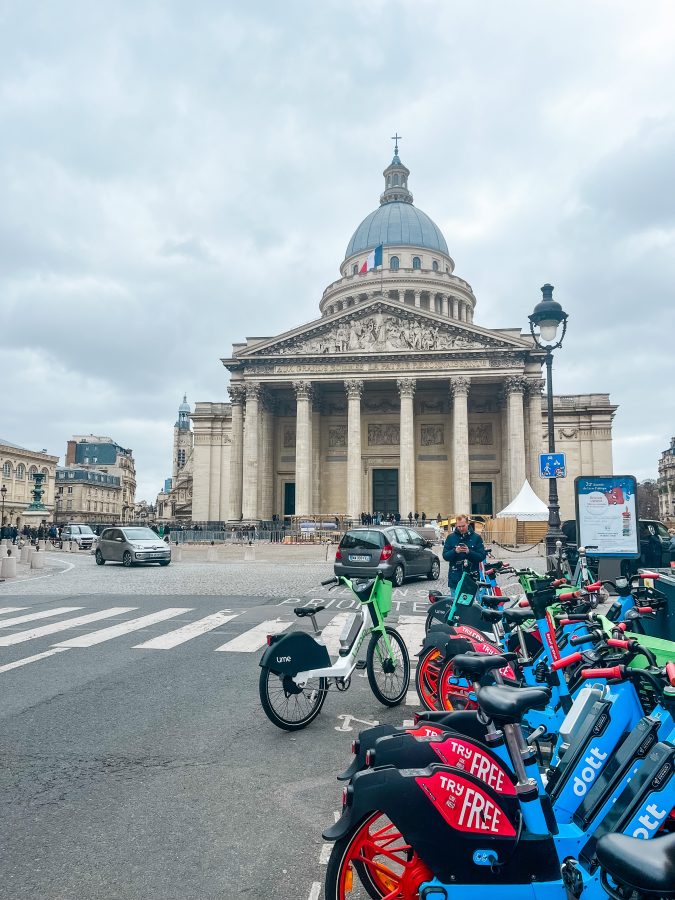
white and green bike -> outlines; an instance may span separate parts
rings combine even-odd
[[[298,607],[293,610],[299,618],[310,617],[315,635],[300,631],[268,636],[268,646],[260,661],[259,693],[262,706],[270,721],[278,727],[291,731],[304,728],[319,714],[331,682],[339,692],[348,690],[354,669],[365,667],[373,694],[383,704],[390,707],[400,704],[406,696],[410,680],[410,662],[406,645],[400,634],[384,622],[392,606],[392,584],[378,574],[373,578],[351,580],[342,576],[323,581],[322,585],[347,585],[360,602],[360,609],[347,620],[341,636],[338,658],[332,662],[317,625],[316,615],[326,608],[322,605]],[[370,636],[365,660],[359,660],[359,652],[367,636]]]

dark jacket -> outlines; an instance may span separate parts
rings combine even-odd
[[[457,586],[464,570],[463,563],[468,560],[471,569],[475,569],[481,561],[485,560],[487,555],[481,536],[470,529],[465,535],[461,535],[456,528],[448,536],[445,541],[443,551],[443,559],[449,563],[448,578],[448,586],[453,589]],[[460,544],[465,544],[469,549],[469,553],[457,553],[455,548]]]

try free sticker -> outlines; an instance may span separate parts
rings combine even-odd
[[[428,777],[419,777],[415,780],[430,798],[436,808],[450,826],[461,832],[479,834],[489,834],[501,837],[515,837],[515,829],[504,812],[494,801],[487,792],[462,777],[437,772]]]

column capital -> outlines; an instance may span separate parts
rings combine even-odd
[[[232,405],[243,405],[246,395],[246,389],[244,384],[230,384],[227,389],[230,397],[230,401]]]
[[[507,376],[504,382],[506,391],[508,394],[517,393],[523,393],[527,384],[527,380],[522,376]]]
[[[525,388],[526,392],[529,397],[540,396],[543,392],[545,383],[544,379],[538,377],[536,378],[527,378],[525,381]]]
[[[364,387],[364,381],[359,379],[350,379],[344,381],[345,390],[348,398],[351,399],[361,399]]]
[[[292,383],[296,396],[296,400],[304,400],[311,401],[313,397],[313,389],[311,381],[295,381]]]
[[[406,397],[412,398],[414,395],[416,387],[416,380],[411,378],[404,378],[400,379],[397,379],[397,387],[401,398]]]
[[[259,382],[248,382],[245,386],[247,400],[260,401],[262,394],[262,388]]]
[[[450,394],[453,399],[460,395],[468,395],[470,387],[470,378],[462,376],[457,376],[450,380],[449,388]]]

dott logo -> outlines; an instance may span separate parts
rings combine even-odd
[[[667,810],[658,808],[653,802],[647,806],[645,811],[638,819],[638,826],[632,832],[633,837],[646,840],[652,837],[652,836],[666,816]]]
[[[586,764],[579,774],[574,776],[573,787],[574,792],[577,796],[582,797],[586,794],[588,788],[594,781],[597,775],[608,755],[596,748],[592,748],[589,754],[583,761]]]

